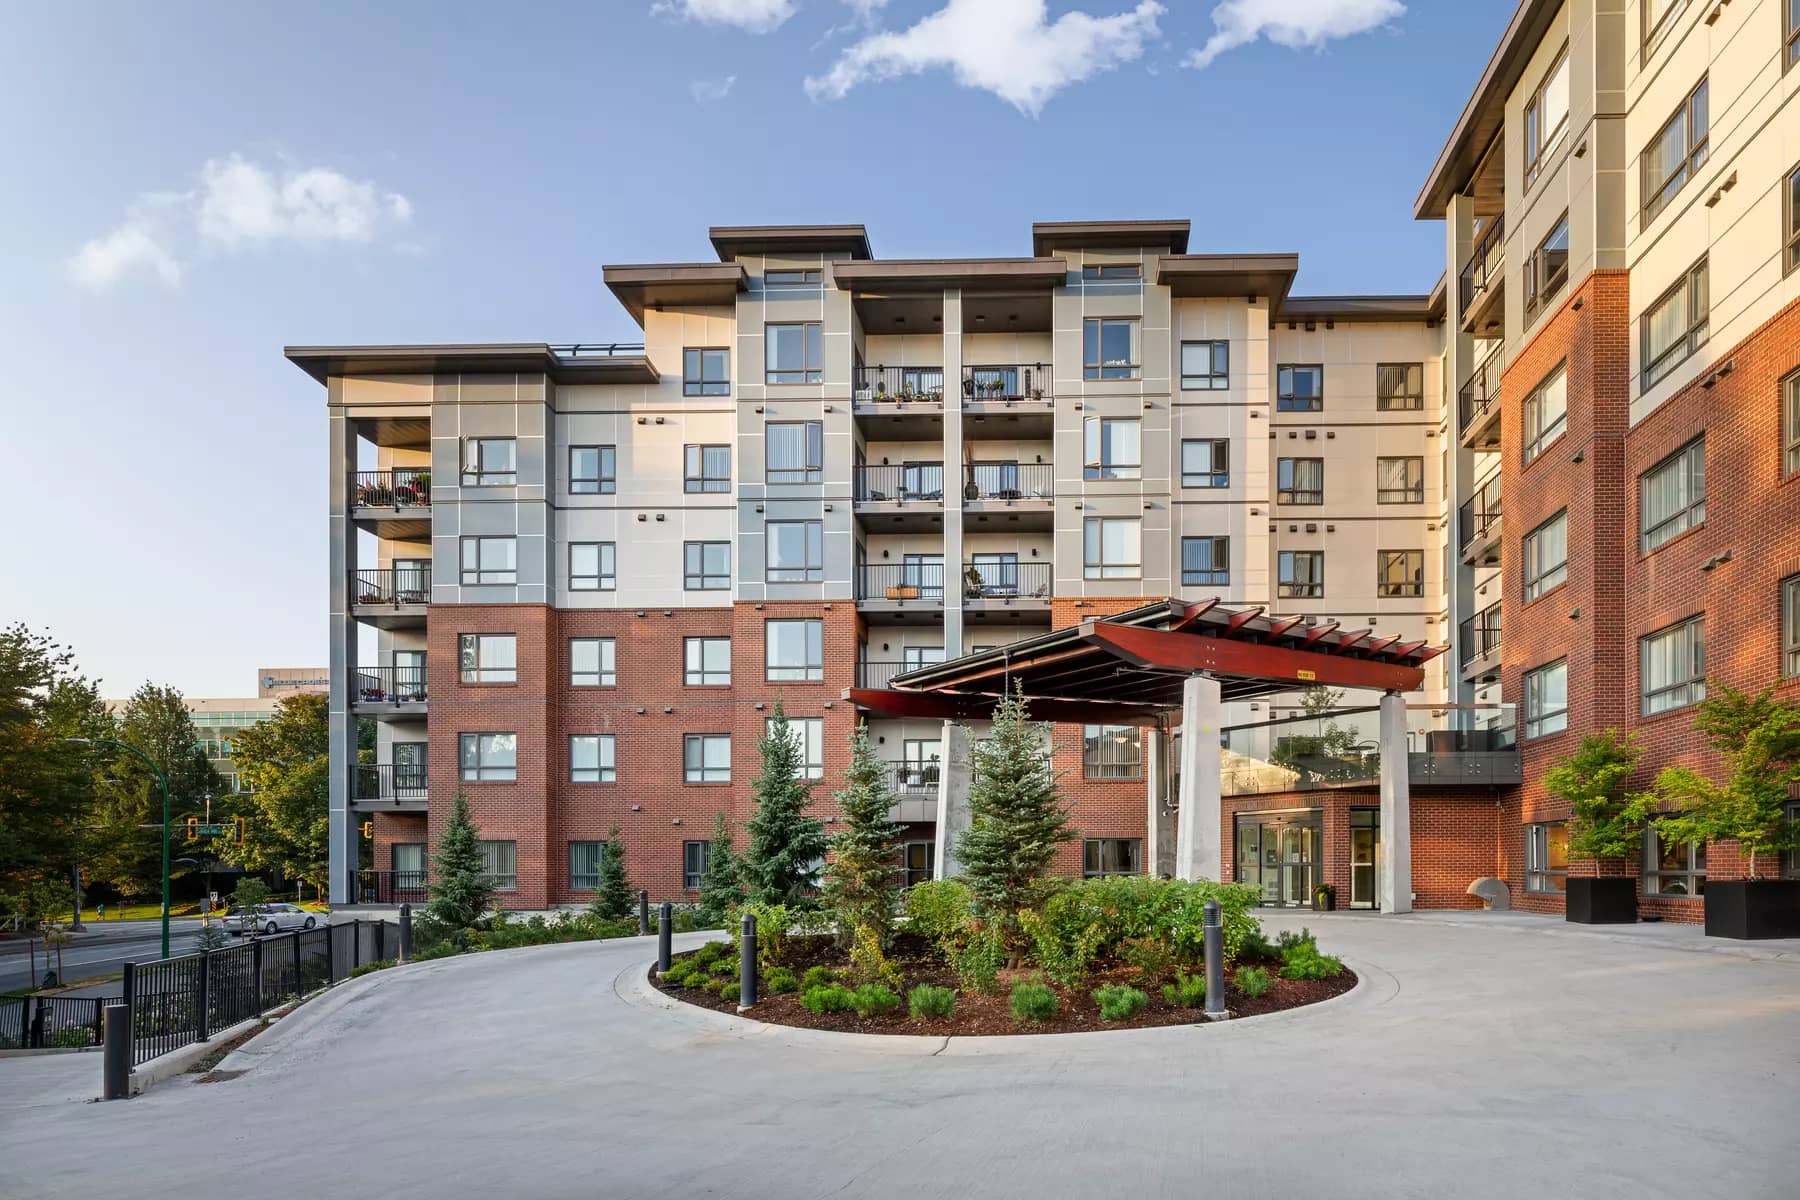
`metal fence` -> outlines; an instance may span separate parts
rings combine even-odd
[[[100,1045],[104,1005],[113,999],[104,997],[67,998],[59,996],[0,997],[0,1049],[53,1048],[81,1048]]]

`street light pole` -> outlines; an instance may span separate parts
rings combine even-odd
[[[171,803],[169,785],[165,774],[150,757],[138,748],[126,742],[104,738],[68,738],[69,743],[92,746],[107,745],[126,751],[141,760],[154,774],[161,788],[163,807],[161,861],[161,958],[170,958],[170,871]]]

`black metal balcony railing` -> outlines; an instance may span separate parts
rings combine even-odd
[[[1054,468],[1052,464],[988,461],[977,461],[966,465],[965,472],[964,496],[970,500],[1002,500],[1049,499],[1053,497]]]
[[[424,801],[427,797],[428,770],[423,764],[359,764],[355,766],[353,798],[361,800]]]
[[[1497,602],[1460,624],[1460,641],[1462,648],[1462,666],[1466,669],[1475,662],[1498,651],[1501,644],[1501,605]]]
[[[1466,312],[1474,303],[1502,274],[1504,266],[1505,233],[1503,219],[1498,215],[1488,221],[1469,259],[1464,265],[1460,275],[1461,309]]]
[[[961,390],[965,402],[995,402],[1014,403],[1053,399],[1053,370],[1049,363],[1018,364],[970,365],[962,368]]]
[[[893,762],[886,764],[890,784],[897,797],[936,796],[939,787],[940,763],[934,760],[920,762],[916,761]]]
[[[853,374],[853,401],[857,403],[906,403],[922,401],[942,402],[944,390],[944,373],[942,367],[899,367],[875,366],[856,368]]]
[[[356,689],[355,697],[359,703],[413,703],[426,701],[427,695],[427,672],[423,665],[359,667],[355,670]]]
[[[945,568],[941,561],[897,564],[865,564],[858,570],[858,601],[943,601],[945,594]]]
[[[857,501],[888,502],[943,502],[945,475],[943,462],[856,466],[853,473],[854,496]]]
[[[857,687],[874,690],[883,690],[888,688],[890,680],[896,675],[915,668],[914,666],[901,662],[884,661],[876,662],[864,662],[857,663]]]
[[[354,477],[351,502],[357,507],[429,507],[431,503],[429,467],[357,472]]]
[[[1051,563],[1040,561],[1024,561],[1009,558],[996,561],[986,560],[965,563],[963,569],[963,586],[965,598],[969,600],[984,600],[1024,598],[1049,599],[1051,583]]]
[[[352,582],[351,597],[353,603],[364,605],[423,605],[428,603],[431,586],[431,573],[428,566],[357,570]]]
[[[1504,342],[1496,341],[1492,349],[1485,355],[1459,391],[1459,428],[1465,433],[1492,413],[1497,413],[1501,395],[1501,382],[1505,367]]]
[[[1465,549],[1478,538],[1483,538],[1499,524],[1502,512],[1500,481],[1497,477],[1482,487],[1469,501],[1459,506],[1459,549]]]
[[[380,904],[419,903],[427,898],[428,878],[426,871],[361,870],[357,874],[357,904]]]

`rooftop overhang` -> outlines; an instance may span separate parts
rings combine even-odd
[[[833,279],[839,288],[859,292],[895,293],[906,292],[939,292],[952,287],[968,292],[1024,293],[1052,291],[1066,282],[1067,264],[1061,257],[917,260],[887,260],[837,263],[832,268]]]
[[[646,309],[664,306],[685,307],[732,305],[738,293],[748,289],[748,274],[737,263],[717,263],[617,265],[603,268],[603,280],[641,327]]]
[[[1217,254],[1184,254],[1164,256],[1158,261],[1156,283],[1169,287],[1174,297],[1270,297],[1272,311],[1279,310],[1285,302],[1298,268],[1298,255],[1291,253],[1237,255]]]
[[[865,226],[858,224],[838,225],[720,226],[710,227],[709,237],[721,261],[730,262],[744,255],[847,255],[850,260],[869,260],[872,254]]]
[[[638,346],[635,352],[614,353],[612,347],[569,347],[567,354],[546,344],[512,344],[285,346],[283,355],[321,384],[333,376],[352,375],[542,373],[558,383],[655,383],[661,377]]]
[[[1395,323],[1424,323],[1434,321],[1442,315],[1441,298],[1434,315],[1433,296],[1421,295],[1394,296],[1334,296],[1290,297],[1283,304],[1276,319],[1293,322]]]
[[[1032,225],[1033,255],[1043,257],[1060,248],[1091,250],[1120,249],[1156,249],[1179,255],[1186,254],[1189,245],[1190,221],[1183,219],[1159,220],[1037,222]]]

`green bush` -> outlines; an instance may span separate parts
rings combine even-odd
[[[1059,1001],[1055,991],[1045,984],[1033,982],[1022,982],[1015,985],[1011,994],[1009,1007],[1013,1019],[1018,1022],[1042,1022],[1054,1019],[1059,1011]]]
[[[1261,934],[1252,910],[1261,897],[1258,890],[1244,885],[1162,880],[1133,875],[1068,883],[1045,901],[1040,919],[1029,922],[1034,960],[1053,976],[1076,977],[1093,961],[1119,957],[1126,943],[1137,941],[1167,946],[1179,964],[1198,966],[1203,958],[1205,902],[1212,899],[1220,904],[1223,947],[1228,964]]]
[[[453,938],[448,937],[415,952],[413,956],[413,961],[428,961],[457,955],[463,953],[464,947]]]
[[[93,1044],[93,1029],[88,1026],[69,1026],[55,1030],[50,1039],[51,1045],[56,1048],[82,1048]]]
[[[791,970],[783,967],[777,967],[767,973],[765,980],[769,992],[777,994],[797,992],[801,983]]]
[[[851,1006],[860,1018],[867,1019],[892,1012],[900,1007],[901,1000],[889,987],[879,983],[861,985],[851,992]]]
[[[1006,958],[1003,942],[998,930],[984,929],[973,934],[967,942],[950,955],[950,962],[964,990],[992,993],[996,990],[998,973]]]
[[[1163,987],[1162,994],[1165,1002],[1172,1007],[1189,1008],[1200,1008],[1204,1005],[1206,989],[1204,975],[1194,975],[1178,974],[1174,982]]]
[[[1276,949],[1284,958],[1289,951],[1301,947],[1310,947],[1316,950],[1316,938],[1306,926],[1299,931],[1283,931],[1279,934]]]
[[[1177,966],[1172,948],[1166,943],[1150,938],[1135,938],[1124,940],[1116,953],[1119,961],[1136,970],[1140,984],[1152,986],[1159,984],[1174,972]]]
[[[692,955],[690,960],[703,968],[707,967],[731,950],[730,943],[716,941],[704,944]]]
[[[949,988],[922,984],[911,989],[908,994],[909,1015],[915,1020],[941,1019],[953,1016],[956,1004],[956,992]]]
[[[854,1007],[853,992],[839,984],[833,983],[807,989],[802,993],[801,1002],[803,1007],[816,1014],[822,1014],[848,1011]]]
[[[1047,901],[1042,912],[1025,911],[1020,914],[1021,929],[1031,941],[1035,960],[1053,980],[1067,987],[1078,987],[1085,979],[1101,947],[1108,939],[1107,914],[1092,910],[1081,890],[1070,888],[1058,891]]]
[[[1122,985],[1108,985],[1095,990],[1092,994],[1103,1020],[1110,1021],[1120,1021],[1129,1019],[1142,1011],[1148,1003],[1148,996],[1138,988]]]
[[[367,974],[394,966],[397,960],[393,959],[380,959],[361,964],[351,971],[351,978],[360,977]]]
[[[1293,979],[1322,979],[1335,978],[1343,972],[1343,965],[1339,959],[1321,954],[1311,941],[1296,944],[1283,951],[1282,977]]]
[[[1277,945],[1269,941],[1259,924],[1242,942],[1239,952],[1241,957],[1263,959],[1278,957]]]
[[[821,966],[814,966],[807,969],[801,977],[801,989],[806,991],[829,986],[837,982],[836,974],[828,968]]]
[[[971,895],[966,885],[954,878],[919,882],[905,892],[904,915],[907,928],[943,948],[962,942],[971,914]]]
[[[1266,969],[1258,967],[1242,967],[1236,972],[1234,982],[1239,991],[1249,998],[1259,998],[1267,992],[1271,984],[1270,977]]]
[[[732,958],[719,958],[712,961],[706,969],[710,975],[720,978],[738,976],[740,964]]]
[[[741,998],[741,982],[735,978],[720,981],[716,986],[715,992],[722,1001],[735,1002]]]
[[[797,914],[786,905],[776,904],[748,904],[733,911],[730,915],[731,949],[736,954],[741,939],[742,917],[747,911],[756,917],[756,945],[759,970],[765,971],[788,962]]]

